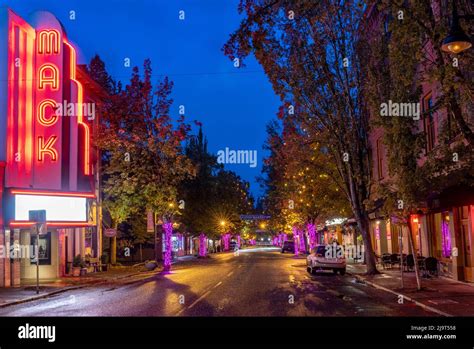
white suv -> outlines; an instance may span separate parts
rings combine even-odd
[[[331,245],[319,245],[314,248],[313,249],[311,254],[307,256],[307,268],[308,272],[312,274],[317,271],[324,270],[333,270],[334,274],[338,272],[342,275],[344,275],[346,271],[346,260],[344,255],[344,251],[342,246],[335,244]]]

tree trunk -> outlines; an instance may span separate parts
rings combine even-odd
[[[118,223],[115,223],[114,226],[115,232],[116,230],[116,234],[111,240],[111,245],[110,247],[111,251],[110,262],[111,264],[115,264],[117,263],[116,258],[117,260],[117,241],[118,227]]]
[[[162,235],[162,231],[160,227],[154,221],[155,237],[155,246],[154,250],[155,254],[155,261],[157,262],[161,262],[163,258],[163,252]]]
[[[376,261],[369,230],[369,221],[367,215],[359,214],[356,218],[363,239],[365,252],[365,259],[367,270],[367,274],[371,275],[379,273],[376,266]]]
[[[111,256],[110,260],[111,264],[116,264],[117,246],[117,240],[116,236],[115,236],[111,238]]]
[[[376,266],[376,261],[369,230],[369,221],[367,213],[363,209],[362,203],[359,199],[356,189],[356,185],[350,166],[348,168],[348,173],[349,175],[347,179],[348,180],[350,199],[351,207],[353,212],[362,236],[364,244],[365,253],[366,273],[370,275],[377,274],[379,273]]]
[[[410,221],[410,217],[409,215],[407,222],[408,234],[408,238],[410,246],[411,251],[412,251],[414,262],[414,266],[416,279],[417,285],[417,290],[420,291],[421,289],[421,280],[420,276],[418,263],[416,253],[414,246],[412,232]]]

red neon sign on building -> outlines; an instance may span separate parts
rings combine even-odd
[[[29,24],[9,10],[8,37],[8,69],[9,81],[8,85],[6,187],[73,191],[93,189],[82,183],[89,183],[86,177],[91,174],[90,153],[90,129],[82,114],[82,107],[84,96],[82,84],[76,79],[76,51],[68,41],[60,24],[54,16],[46,12],[39,12]],[[57,115],[57,106],[64,102],[73,103],[79,106],[77,115],[73,117]]]

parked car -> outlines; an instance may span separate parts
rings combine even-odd
[[[332,270],[335,275],[338,271],[342,275],[344,275],[346,271],[346,261],[341,245],[317,245],[313,250],[311,254],[307,256],[307,271],[312,274],[317,271],[326,270]],[[328,249],[334,249],[333,251],[329,251],[331,253],[327,253]]]
[[[282,246],[281,253],[285,253],[287,251],[293,253],[294,253],[294,250],[295,246],[294,245],[294,241],[288,240],[286,241],[284,241]]]

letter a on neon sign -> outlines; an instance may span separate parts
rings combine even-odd
[[[39,87],[38,85],[39,90],[43,90],[45,89],[45,85],[50,85],[51,89],[55,91],[59,89],[59,72],[57,66],[56,66],[52,64],[44,64],[39,70]]]

